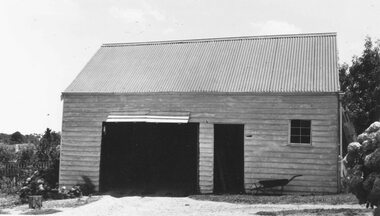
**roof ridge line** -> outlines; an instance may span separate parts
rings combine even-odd
[[[335,36],[338,34],[335,32],[326,32],[324,33],[311,33],[289,34],[269,35],[247,36],[228,37],[212,38],[189,39],[177,40],[171,40],[155,41],[139,42],[117,43],[105,43],[101,46],[104,47],[116,47],[129,46],[150,45],[174,44],[187,43],[198,43],[207,42],[230,41],[239,40],[262,39],[275,39],[280,38],[303,37],[310,37],[331,36]]]

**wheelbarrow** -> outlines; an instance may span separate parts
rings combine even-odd
[[[281,187],[281,191],[280,189],[281,194],[279,195],[282,195],[284,186],[285,186],[295,178],[298,177],[303,176],[301,175],[295,175],[289,179],[276,179],[262,180],[255,183],[254,184],[253,190],[257,192],[254,194],[258,194],[260,192],[267,194],[267,191],[276,187]]]

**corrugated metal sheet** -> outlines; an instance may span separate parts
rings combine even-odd
[[[336,33],[321,33],[317,34],[307,34],[247,37],[208,39],[118,44],[107,44],[103,45],[64,93],[76,92],[81,93],[136,93],[159,92],[232,92],[279,93],[310,92],[339,92],[336,38]]]

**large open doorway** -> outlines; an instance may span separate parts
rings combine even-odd
[[[181,196],[195,193],[197,189],[198,147],[198,135],[199,125],[194,123],[181,124],[171,123],[104,123],[101,150],[100,183],[100,189],[102,192],[111,191],[122,191],[128,194],[140,194]]]
[[[228,193],[235,194],[244,192],[244,125],[232,124],[215,124],[214,127],[214,193]]]

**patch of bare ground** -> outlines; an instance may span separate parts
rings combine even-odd
[[[372,215],[372,209],[349,209],[345,208],[333,209],[322,209],[318,208],[320,209],[312,209],[294,210],[272,211],[262,211],[256,212],[256,215],[277,216],[319,216],[323,215],[336,216],[365,216]]]
[[[345,194],[323,195],[293,195],[273,196],[253,195],[245,194],[240,195],[194,195],[189,197],[196,200],[203,200],[212,201],[233,203],[254,204],[327,204],[331,205],[348,204],[356,204],[359,202],[354,195],[350,194]]]
[[[0,209],[15,207],[18,203],[19,200],[18,195],[1,194],[0,195]],[[1,210],[0,212],[1,214]]]
[[[29,209],[29,208],[28,204],[16,205],[13,199],[13,205],[9,200],[8,205],[3,205],[2,209],[0,212],[0,214],[15,214],[38,215],[43,215],[52,214],[60,212],[65,209],[70,209],[85,205],[96,201],[100,199],[102,197],[100,196],[93,196],[89,197],[85,196],[84,197],[78,198],[59,200],[45,200],[43,201],[43,205],[41,209]],[[16,203],[18,202],[17,200]]]
[[[204,215],[211,216],[223,216],[238,215],[242,216],[261,215],[291,215],[295,216],[308,215],[314,216],[319,215],[326,215],[349,216],[357,215],[362,216],[372,216],[372,209],[366,209],[364,205],[358,205],[356,199],[346,195],[312,196],[266,196],[238,195],[200,195],[188,197],[130,196],[125,196],[115,197],[107,195],[86,197],[78,199],[56,200],[44,201],[42,210],[30,210],[26,204],[9,209],[3,209],[3,213],[16,214],[25,214],[44,215],[53,214],[57,216],[89,215],[96,216],[115,216],[124,215],[143,216],[147,215],[162,216],[174,216],[183,215],[200,216]]]
[[[21,213],[23,215],[42,215],[53,214],[58,212],[62,212],[60,210],[52,209],[35,209],[37,210],[32,210]]]

